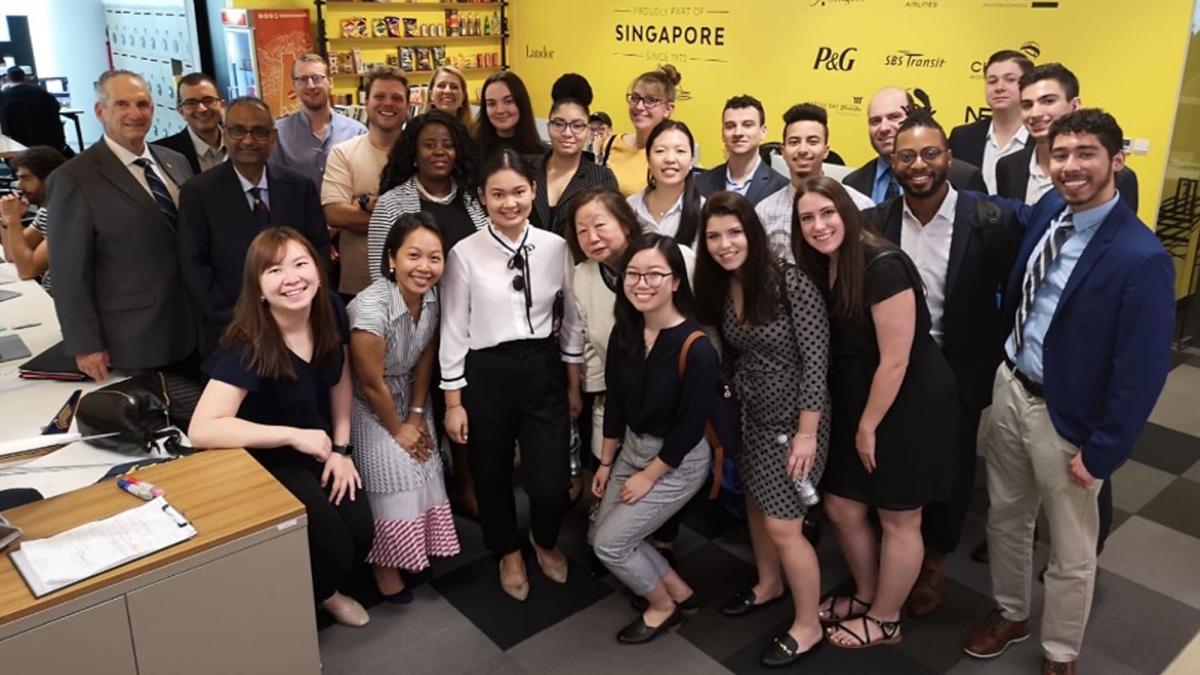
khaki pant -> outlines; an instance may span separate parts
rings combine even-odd
[[[1001,364],[995,379],[990,420],[985,438],[988,489],[991,506],[988,513],[987,534],[994,597],[1005,619],[1019,622],[1030,616],[1034,527],[1040,506],[1044,508],[1050,531],[1050,561],[1045,576],[1045,607],[1040,631],[1044,655],[1054,661],[1074,661],[1078,657],[1091,607],[1096,568],[1096,545],[1099,522],[1097,496],[1101,481],[1088,490],[1078,486],[1069,478],[1068,461],[1080,451],[1056,433],[1044,400],[1028,393],[1005,364]]]

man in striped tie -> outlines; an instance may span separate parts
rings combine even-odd
[[[1045,574],[1045,606],[1041,624],[1042,672],[1073,674],[1090,611],[1097,563],[1096,539],[1099,526],[1098,490],[1131,452],[1166,380],[1174,320],[1174,269],[1168,253],[1116,191],[1114,175],[1123,168],[1122,131],[1113,116],[1096,109],[1080,109],[1059,119],[1050,127],[1050,172],[1055,188],[1035,205],[1018,211],[1027,229],[1005,292],[1003,316],[1010,320],[1004,360],[995,377],[990,425],[985,436],[990,505],[987,529],[995,609],[968,638],[964,651],[978,658],[993,658],[1030,635],[1033,529],[1040,506],[1049,522],[1050,562]]]
[[[195,318],[180,273],[176,250],[176,227],[179,186],[193,174],[186,159],[177,152],[144,142],[153,120],[154,104],[145,78],[131,71],[113,70],[100,75],[95,113],[105,127],[103,137],[51,176],[47,202],[49,257],[55,272],[55,307],[62,329],[66,354],[74,356],[79,370],[98,381],[106,378],[111,366],[129,371],[187,364],[194,357],[196,342]]]

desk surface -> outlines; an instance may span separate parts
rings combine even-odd
[[[13,139],[0,133],[0,157],[7,158],[15,155],[27,149],[24,145]]]
[[[303,515],[303,506],[249,455],[244,450],[211,450],[138,471],[137,475],[164,489],[167,500],[192,522],[199,534],[193,539],[42,597],[35,598],[7,555],[0,556],[0,624],[32,614],[178,560]],[[26,539],[44,538],[91,521],[107,517],[145,502],[117,488],[114,481],[106,482],[3,512],[10,521],[23,528]]]

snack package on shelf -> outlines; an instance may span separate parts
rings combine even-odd
[[[351,50],[351,61],[353,65],[353,73],[360,74],[364,72],[364,63],[362,57],[360,48],[355,48]]]
[[[400,18],[395,16],[388,16],[384,19],[386,20],[388,37],[399,38],[404,36],[402,23]]]
[[[402,19],[403,29],[403,36],[407,38],[418,37],[419,33],[417,25],[417,18],[405,17]]]
[[[447,64],[446,45],[438,45],[433,47],[433,68],[439,68]]]
[[[386,65],[392,67],[399,68],[400,64],[399,55],[397,52],[392,54],[386,54]]]
[[[386,17],[379,17],[373,19],[371,23],[372,29],[372,37],[377,38],[384,38],[388,37]]]
[[[445,23],[447,36],[455,37],[461,35],[460,24],[460,18],[458,10],[451,10],[445,10]]]
[[[347,38],[365,38],[369,37],[369,31],[367,19],[363,17],[346,18],[341,21],[342,33],[342,37]]]
[[[336,75],[341,73],[340,53],[332,51],[328,53],[328,67],[330,73]]]
[[[415,71],[429,71],[433,70],[432,61],[432,51],[430,47],[415,47]]]
[[[415,58],[414,49],[411,47],[399,47],[398,49],[400,66],[401,70],[407,72],[412,72],[415,68]]]

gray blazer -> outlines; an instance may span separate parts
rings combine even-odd
[[[74,356],[107,350],[112,364],[121,369],[157,368],[180,360],[194,353],[197,333],[195,318],[179,269],[175,228],[161,212],[152,197],[133,177],[102,139],[52,173],[48,185],[48,240],[50,265],[55,271],[55,304],[67,354]],[[168,176],[180,187],[193,175],[186,159],[176,151],[149,144],[150,152]]]

